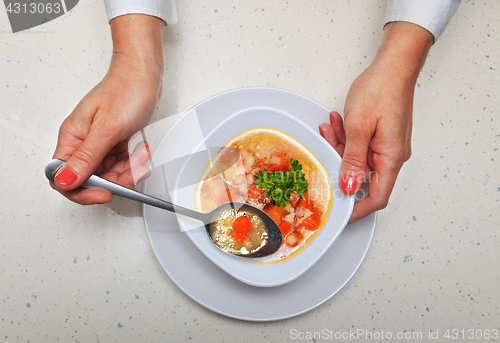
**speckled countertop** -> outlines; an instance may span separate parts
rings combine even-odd
[[[139,205],[118,199],[105,206],[82,207],[69,202],[49,187],[42,170],[52,155],[60,123],[82,97],[104,76],[110,59],[111,39],[102,1],[81,1],[69,14],[27,32],[11,34],[5,10],[0,10],[0,149],[0,342],[245,342],[328,341],[336,338],[313,335],[324,330],[342,333],[360,329],[379,334],[370,341],[386,341],[380,332],[391,332],[395,341],[397,332],[423,332],[423,337],[398,341],[430,341],[428,331],[439,332],[439,341],[463,341],[475,335],[470,341],[484,341],[485,333],[500,329],[499,242],[500,200],[499,111],[500,4],[496,1],[464,1],[441,38],[432,49],[416,87],[412,157],[402,170],[388,208],[380,212],[374,241],[359,271],[339,293],[316,309],[292,319],[266,323],[243,322],[218,315],[195,303],[177,288],[159,266],[148,241]],[[231,89],[250,86],[271,86],[299,92],[333,109],[341,110],[350,82],[370,63],[381,40],[385,1],[325,1],[293,2],[208,0],[204,1],[178,1],[179,24],[165,28],[165,60],[164,91],[155,116],[155,121],[183,112],[209,96]],[[459,329],[457,339],[443,337],[448,329]],[[352,341],[351,336],[338,341]]]

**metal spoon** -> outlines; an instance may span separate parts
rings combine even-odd
[[[220,248],[214,241],[209,229],[211,223],[216,221],[220,218],[222,213],[230,209],[235,209],[239,211],[253,212],[261,218],[268,230],[268,236],[267,243],[259,249],[250,253],[246,254],[234,252],[229,254],[237,256],[249,258],[254,258],[267,256],[272,254],[278,250],[282,243],[282,235],[278,226],[270,216],[260,209],[249,204],[238,202],[229,202],[222,204],[211,211],[207,213],[203,213],[179,206],[167,201],[144,194],[104,179],[96,175],[92,175],[80,188],[97,188],[104,189],[115,195],[163,209],[202,221],[211,240],[220,250],[229,253]],[[45,170],[45,174],[48,179],[53,182],[57,171],[64,165],[65,161],[58,159],[54,159],[47,164]]]

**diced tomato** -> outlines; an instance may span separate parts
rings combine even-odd
[[[282,235],[284,238],[291,230],[291,226],[288,222],[284,221],[283,220],[279,226],[280,231],[281,229]]]
[[[301,198],[298,204],[298,207],[302,207],[303,209],[307,209],[311,210],[311,205],[312,205],[309,201],[308,196],[307,198],[307,193],[305,193],[302,199]]]
[[[283,209],[282,207],[276,205],[272,205],[266,210],[265,211],[276,223],[278,226],[280,225],[282,221]]]
[[[301,229],[303,228],[312,231],[314,231],[318,229],[321,223],[321,213],[317,212],[314,212],[299,225],[298,228]]]
[[[253,198],[257,198],[258,196],[262,194],[263,190],[258,187],[259,186],[253,185],[249,187],[248,192],[248,196]]]
[[[236,218],[233,223],[233,231],[236,233],[241,233],[246,232],[249,228],[250,230],[251,224],[250,219],[246,216],[243,216]]]
[[[243,232],[234,232],[234,234],[233,235],[236,241],[236,242],[240,243],[246,240],[247,237],[245,233]]]
[[[308,203],[309,203],[309,196],[307,191],[305,194],[304,192],[302,199]]]
[[[289,165],[287,161],[285,161],[279,164],[275,165],[274,165],[269,168],[269,171],[281,171],[285,172],[289,170],[290,170]]]
[[[289,246],[290,247],[294,247],[298,245],[302,240],[302,235],[298,232],[294,231],[287,235],[285,239],[285,244]]]

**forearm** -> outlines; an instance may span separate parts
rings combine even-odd
[[[142,14],[129,14],[114,18],[110,23],[113,42],[113,57],[111,63],[111,67],[118,65],[126,67],[140,68],[149,74],[153,76],[161,77],[163,70],[163,60],[162,43],[164,23],[162,20],[156,17]]]
[[[416,24],[405,22],[392,22],[385,25],[383,41],[375,58],[372,65],[382,68],[393,77],[414,85],[415,84],[419,73],[423,66],[428,53],[433,41],[433,35],[427,30]]]

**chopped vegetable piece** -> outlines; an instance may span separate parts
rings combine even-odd
[[[283,238],[284,237],[291,231],[291,226],[288,222],[284,221],[279,225],[279,229],[281,230]]]
[[[268,171],[281,171],[285,172],[290,169],[289,166],[288,161],[284,160],[279,164],[277,164],[268,169],[270,170]]]
[[[260,189],[257,186],[253,185],[249,187],[248,192],[248,196],[254,198],[256,198],[264,191]]]
[[[241,233],[246,232],[249,228],[250,230],[251,224],[250,219],[246,216],[241,216],[237,218],[236,218],[233,223],[233,231],[236,233]]]
[[[302,199],[299,199],[298,206],[300,208],[307,209],[311,209],[311,203],[308,198],[308,193],[306,193]]]
[[[284,208],[274,205],[272,206],[271,206],[265,211],[276,223],[279,227],[282,221],[283,209]]]
[[[314,231],[318,229],[321,223],[321,213],[317,212],[314,212],[308,217],[304,220],[302,222],[298,227],[299,229],[303,228],[312,231]]]
[[[302,239],[302,235],[298,232],[294,231],[287,235],[285,239],[285,244],[291,247],[295,247],[296,246],[300,243]]]
[[[236,241],[236,242],[240,243],[246,240],[247,237],[245,233],[243,232],[234,232],[234,235],[233,235]]]
[[[290,195],[290,202],[291,206],[295,208],[296,206],[297,208],[297,205],[300,199],[300,198],[295,192]]]

